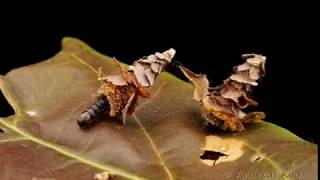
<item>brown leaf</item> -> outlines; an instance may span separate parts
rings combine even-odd
[[[150,55],[144,58],[140,59],[140,61],[146,63],[151,64],[158,61],[158,58],[153,54],[151,55]],[[162,62],[164,61],[159,61]]]
[[[249,71],[249,78],[253,80],[258,80],[260,77],[259,73],[259,69],[254,67],[252,67]]]
[[[162,53],[157,53],[155,54],[157,58],[166,60],[166,62],[167,60],[169,64],[170,63],[176,52],[173,48],[170,49]]]
[[[242,58],[246,60],[246,64],[247,63],[259,69],[259,74],[262,78],[265,74],[265,69],[266,57],[261,55],[253,54],[244,54],[246,55],[242,55]]]
[[[117,75],[108,75],[110,76],[105,76],[105,79],[115,85],[122,86],[128,85],[127,81],[121,76]]]
[[[171,48],[171,49],[168,50],[162,53],[158,53],[158,52],[153,55],[150,55],[145,58],[140,59],[134,62],[133,65],[129,66],[129,71],[133,71],[135,77],[139,83],[143,86],[148,87],[152,85],[153,85],[155,79],[158,74],[162,72],[165,67],[170,63],[175,54],[175,50]],[[153,72],[150,71],[152,70]]]
[[[129,72],[123,67],[119,61],[114,58],[113,61],[116,66],[118,71],[119,71],[121,77],[127,81],[127,83],[132,84],[135,86],[138,86],[137,80],[136,79],[131,72]]]
[[[226,86],[226,87],[220,90],[220,93],[223,98],[230,99],[236,102],[240,102],[239,101],[238,99],[243,95],[243,91],[239,89],[234,86]]]
[[[244,71],[249,70],[251,66],[247,63],[242,64],[237,66],[237,71]]]
[[[194,91],[194,95],[193,96],[196,101],[201,101],[204,97],[208,95],[209,82],[206,76],[207,75],[200,74],[196,74],[194,73],[188,69],[182,66],[179,66],[180,69],[189,80],[190,81],[191,81],[195,89]]]
[[[150,85],[148,80],[145,74],[145,70],[144,66],[139,63],[137,63],[133,66],[129,66],[131,71],[131,68],[137,80],[142,86],[149,87]]]
[[[151,64],[151,68],[154,72],[158,73],[161,72],[161,68],[162,66],[158,63],[153,63]]]
[[[248,84],[253,86],[257,86],[259,84],[252,79],[250,79],[249,74],[248,72],[239,72],[236,74],[234,74],[230,76],[230,79],[237,82],[245,84]]]
[[[147,78],[150,85],[151,87],[154,83],[154,81],[156,77],[156,73],[151,70],[152,69],[147,69],[146,71],[145,69],[145,74]]]

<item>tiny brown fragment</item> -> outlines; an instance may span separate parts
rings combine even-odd
[[[109,180],[113,178],[115,176],[111,174],[110,173],[106,171],[104,172],[95,174],[94,176],[94,180]]]
[[[194,93],[194,99],[198,101],[200,101],[205,98],[208,94],[209,92],[208,90],[209,86],[209,82],[206,75],[200,74],[196,74],[191,71],[188,69],[182,66],[180,66],[181,71],[182,71],[187,78],[191,81],[195,88]]]
[[[106,96],[109,101],[110,105],[110,109],[109,114],[111,117],[117,116],[115,115],[122,110],[127,104],[131,96],[135,94],[136,90],[135,90],[134,86],[130,85],[121,86],[112,84],[111,82],[106,82],[106,83],[102,85],[98,91],[98,94],[101,95]]]
[[[241,131],[245,130],[243,123],[247,123],[258,120],[261,120],[265,118],[265,114],[262,112],[254,112],[246,113],[241,110],[250,106],[255,106],[259,104],[251,98],[250,95],[253,86],[257,86],[259,81],[265,74],[265,66],[266,58],[267,57],[255,54],[246,54],[241,56],[246,62],[234,68],[234,73],[220,85],[212,88],[210,88],[206,75],[200,74],[196,74],[184,67],[180,66],[181,70],[187,78],[191,81],[195,88],[194,93],[194,99],[202,103],[204,111],[203,116],[209,123],[224,130]]]
[[[166,66],[170,63],[175,53],[175,49],[170,49],[162,53],[157,53],[138,60],[129,66],[128,70],[125,69],[118,60],[114,59],[114,62],[120,74],[118,75],[113,75],[105,76],[100,68],[98,72],[98,80],[105,82],[101,86],[97,91],[96,96],[97,98],[102,97],[107,97],[110,107],[109,116],[114,117],[118,115],[122,115],[122,121],[124,125],[127,114],[132,114],[137,104],[138,97],[141,96],[145,98],[149,98],[150,94],[146,89],[153,85],[156,78],[158,74],[162,72]]]

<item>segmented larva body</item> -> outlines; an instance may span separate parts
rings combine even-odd
[[[78,122],[79,126],[85,128],[90,127],[95,124],[98,120],[100,118],[108,111],[109,111],[110,107],[108,100],[105,97],[97,101],[93,104],[89,106],[86,110],[79,115]]]

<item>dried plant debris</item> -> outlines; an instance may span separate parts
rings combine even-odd
[[[96,96],[98,100],[102,100],[107,102],[108,106],[108,115],[111,117],[122,116],[122,121],[124,125],[127,114],[133,113],[137,104],[137,100],[139,96],[146,98],[151,97],[147,89],[154,84],[156,78],[165,68],[171,61],[175,54],[175,49],[170,49],[162,53],[156,53],[140,59],[136,61],[131,65],[129,67],[127,71],[118,60],[114,59],[114,62],[120,74],[105,76],[100,67],[98,74],[98,80],[103,81],[102,85],[97,91]],[[92,105],[87,109],[87,115],[85,116],[83,115],[79,117],[78,122],[79,125],[82,126],[81,124],[91,124],[93,118],[89,115],[97,116],[95,112],[99,112],[99,106]],[[84,123],[89,122],[91,123]]]
[[[265,114],[262,112],[254,112],[246,113],[242,110],[250,106],[256,106],[258,103],[250,97],[252,87],[257,86],[260,79],[265,76],[265,66],[266,58],[267,57],[255,54],[246,54],[241,56],[245,61],[244,63],[235,67],[233,74],[220,85],[214,88],[209,87],[209,82],[206,75],[202,74],[196,74],[184,67],[180,66],[181,70],[187,78],[191,81],[195,88],[194,95],[194,99],[202,103],[204,111],[203,116],[209,123],[224,130],[241,131],[245,130],[243,123],[248,123],[257,120],[261,120],[265,118]]]
[[[109,180],[113,178],[115,176],[111,174],[110,173],[106,171],[104,172],[95,174],[94,176],[94,180]]]

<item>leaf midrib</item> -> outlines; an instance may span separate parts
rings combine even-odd
[[[103,171],[107,171],[113,174],[121,176],[132,179],[136,179],[141,180],[146,178],[137,176],[131,173],[109,165],[104,165],[87,159],[77,155],[73,152],[68,149],[68,150],[64,147],[59,147],[59,145],[53,144],[49,142],[36,137],[31,134],[26,132],[21,129],[17,128],[15,125],[19,118],[22,118],[20,114],[20,110],[16,102],[14,97],[12,97],[12,94],[7,94],[10,101],[9,103],[16,109],[16,113],[12,120],[13,123],[9,123],[5,121],[0,118],[0,124],[3,124],[7,128],[20,135],[23,140],[29,140],[35,143],[45,147],[51,149],[68,157],[76,160],[82,163],[86,164]],[[164,169],[169,179],[172,180],[174,179],[172,174],[160,155],[157,150],[155,145],[145,129],[139,120],[135,118],[137,123],[143,132],[146,136],[155,154],[158,158],[161,165]],[[78,52],[71,52],[67,53],[62,51],[61,53],[70,55],[71,58],[92,71],[93,73],[98,74],[94,67],[89,64],[78,56]],[[160,92],[161,87],[156,94]]]
[[[156,145],[147,131],[144,127],[143,125],[137,117],[136,115],[133,115],[133,119],[134,119],[141,129],[143,133],[146,137],[150,144],[152,149],[156,155],[158,159],[159,160],[161,165],[164,169],[170,180],[174,180],[174,178],[170,170],[163,159],[160,153],[159,151],[158,153],[157,147]]]
[[[174,180],[174,178],[170,170],[163,159],[161,155],[158,151],[156,145],[153,141],[151,137],[143,125],[139,120],[135,114],[132,114],[133,118],[136,122],[145,136],[149,143],[155,155],[158,159],[160,163],[167,175],[170,180]],[[81,64],[85,66],[90,69],[93,73],[98,74],[94,67],[87,63],[77,55],[79,53],[70,53],[70,55],[73,59],[77,61]],[[152,97],[153,97],[153,99],[158,96],[161,91],[166,84],[162,84]],[[136,111],[147,104],[152,102],[154,101],[150,100],[141,105],[136,109]]]
[[[76,159],[78,161],[104,171],[108,171],[114,174],[132,179],[145,179],[142,177],[140,177],[133,174],[129,172],[107,165],[100,164],[87,159],[80,156],[76,155],[76,153],[59,146],[38,138],[28,133],[23,130],[18,128],[9,122],[4,120],[5,119],[0,118],[0,124],[2,124],[7,128],[17,133],[22,136],[21,138],[32,141],[33,142],[48,148],[56,151],[70,158]],[[94,68],[76,55],[78,53],[65,53],[70,55],[80,63],[90,69],[96,72]],[[269,157],[267,160],[277,171],[281,172],[281,167],[275,162],[271,159]],[[248,144],[247,143],[247,147],[257,152],[257,153],[261,153],[259,150],[252,146]],[[167,168],[164,161],[162,159],[160,154],[156,154],[160,156],[159,157],[160,161],[163,161],[163,168]],[[171,173],[168,168],[168,171],[166,170],[170,179],[173,179]],[[136,118],[135,118],[138,124],[142,126],[142,131],[144,127],[142,123]],[[12,103],[12,101],[15,103],[14,99],[9,103],[14,106]],[[17,117],[11,120],[15,120],[19,118],[20,117],[15,116]],[[154,148],[157,152],[156,146],[154,146]],[[1,85],[1,77],[0,79],[0,87]],[[148,132],[145,129],[146,133]],[[150,136],[151,141],[152,143],[152,140]],[[20,111],[15,111],[18,112]]]
[[[51,149],[70,158],[77,160],[77,161],[103,171],[107,171],[111,173],[112,174],[117,175],[131,179],[138,180],[144,180],[145,178],[138,176],[135,175],[131,173],[109,165],[104,165],[87,159],[80,156],[76,155],[76,153],[70,151],[65,148],[60,147],[59,145],[53,144],[44,140],[38,138],[20,129],[1,118],[0,120],[0,124],[1,124],[12,131],[20,135],[25,140],[29,140],[33,142],[49,149]]]

